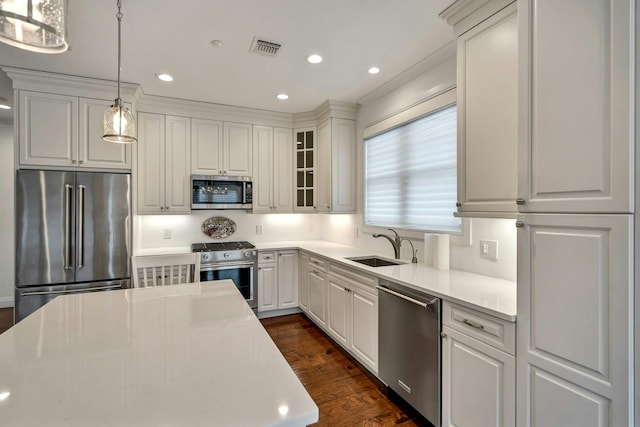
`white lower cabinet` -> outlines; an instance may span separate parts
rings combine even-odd
[[[285,251],[267,251],[259,253],[258,276],[258,312],[294,308],[298,306],[298,255],[297,250],[287,250]]]
[[[515,340],[515,325],[469,309],[443,302],[442,377],[442,427],[515,427],[515,401],[516,379]]]
[[[305,252],[300,251],[298,257],[298,304],[300,308],[303,312],[308,313],[309,308],[309,254]]]
[[[327,296],[328,282],[327,273],[310,265],[309,276],[309,303],[308,314],[315,323],[324,328],[326,326],[327,306],[326,298]]]
[[[349,309],[350,291],[348,283],[342,281],[330,276],[328,279],[328,311],[327,328],[334,339],[347,348],[349,344]]]

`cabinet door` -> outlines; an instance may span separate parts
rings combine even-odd
[[[517,96],[518,25],[516,14],[516,4],[513,4],[460,36],[457,43],[457,88],[458,102],[457,107],[458,129],[458,193],[459,211],[483,212],[515,212],[517,193]]]
[[[292,130],[284,128],[274,128],[274,134],[273,181],[273,204],[275,212],[284,213],[288,213],[293,211],[293,196],[294,192],[293,185],[294,150],[293,141]]]
[[[350,348],[374,373],[377,373],[378,367],[378,298],[373,289],[369,292],[363,290],[355,286],[351,286],[351,331],[350,335],[351,339]]]
[[[233,176],[252,176],[252,124],[232,123],[225,122],[223,127],[224,131],[223,164],[223,174]]]
[[[282,309],[296,307],[298,306],[298,256],[297,251],[278,251],[278,309]]]
[[[316,137],[317,133],[315,128],[294,129],[295,143],[295,179],[294,212],[314,212],[317,201],[317,187],[318,183],[317,164],[317,142]]]
[[[631,366],[633,351],[630,338],[633,312],[629,305],[633,294],[632,268],[631,215],[531,215],[519,215],[518,248],[518,307],[517,344],[518,424],[532,426],[629,426]]]
[[[103,124],[105,111],[111,107],[113,101],[79,98],[79,142],[78,153],[79,157],[78,162],[82,167],[97,168],[120,169],[131,169],[131,150],[132,144],[121,144],[104,141],[102,137],[104,130]],[[129,104],[127,108],[131,108]]]
[[[356,208],[356,155],[355,121],[351,120],[336,118],[331,118],[331,148],[331,184],[330,211],[336,213],[344,213],[355,212]],[[321,147],[320,162],[324,161],[326,155]]]
[[[317,154],[318,152],[317,169],[318,176],[317,185],[317,203],[316,208],[318,212],[331,212],[331,191],[332,185],[331,162],[331,118],[318,126],[318,143]]]
[[[278,308],[278,266],[277,262],[272,264],[263,264],[258,267],[258,310],[259,312],[279,309]]]
[[[78,159],[77,147],[78,137],[78,97],[24,91],[20,91],[19,99],[20,111],[19,120],[20,164],[34,166],[58,166],[63,167],[76,166]]]
[[[327,328],[334,339],[348,349],[349,339],[348,331],[349,317],[349,297],[350,291],[347,285],[331,277],[328,280],[328,305]]]
[[[223,125],[221,121],[192,118],[191,121],[191,173],[201,175],[217,175],[221,174],[223,153]]]
[[[274,211],[273,195],[274,165],[274,138],[273,127],[253,125],[253,163],[254,167],[253,184],[253,212],[264,212],[269,213]]]
[[[190,119],[184,117],[166,116],[166,137],[165,160],[165,212],[172,213],[189,213],[191,209],[190,159]]]
[[[138,140],[136,144],[137,152],[137,213],[164,213],[165,198],[165,115],[140,112],[138,116]]]
[[[299,254],[298,267],[299,265],[298,292],[298,298],[299,306],[304,312],[308,312],[309,292],[309,283],[310,279],[309,274],[309,257],[307,253],[301,252]]]
[[[519,196],[526,203],[519,208],[523,212],[633,212],[632,185],[634,166],[634,127],[632,110],[634,103],[634,62],[631,55],[635,32],[633,16],[635,2],[628,0],[526,0],[519,3],[520,59],[519,92]]]
[[[516,366],[514,357],[445,326],[443,330],[445,337],[442,343],[442,427],[515,427],[515,407]],[[547,424],[551,425],[570,425],[568,424]]]
[[[309,275],[309,314],[319,326],[325,327],[326,311],[326,295],[327,291],[326,278],[326,274],[312,269]]]

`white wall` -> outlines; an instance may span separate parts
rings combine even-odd
[[[4,249],[4,253],[0,258],[0,307],[6,307],[13,306],[15,279],[14,268],[14,166],[13,127],[10,125],[0,124],[0,243]]]

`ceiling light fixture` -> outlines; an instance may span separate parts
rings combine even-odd
[[[380,70],[379,68],[374,66],[374,67],[369,68],[368,71],[369,74],[377,74],[381,71]]]
[[[220,40],[212,40],[210,43],[213,47],[220,48],[224,46],[224,43]]]
[[[0,109],[6,110],[10,110],[12,108],[8,103],[8,102],[5,98],[1,97],[0,98]]]
[[[160,80],[166,82],[170,82],[174,80],[173,76],[170,75],[165,73],[159,73],[154,75]]]
[[[323,57],[317,54],[312,54],[308,56],[307,56],[306,60],[310,63],[313,64],[317,64],[323,61]]]
[[[277,98],[281,100],[286,100],[290,97],[287,94],[283,93],[277,95]]]
[[[66,34],[67,0],[2,0],[0,4],[0,41],[15,47],[33,52],[55,54],[64,52],[69,48],[65,40]]]
[[[118,57],[117,96],[112,107],[105,112],[103,125],[104,129],[103,139],[108,142],[121,143],[136,143],[136,134],[135,118],[129,109],[125,107],[120,96],[120,80],[121,58],[121,22],[123,15],[121,11],[121,0],[117,0],[117,5],[118,11],[116,15],[118,22]]]

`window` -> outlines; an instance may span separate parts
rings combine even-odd
[[[456,163],[457,142],[456,137],[456,106],[449,104],[409,122],[369,137],[365,129],[365,225],[392,227],[429,231],[438,231],[461,232],[461,221],[452,214],[456,210],[457,190]]]

